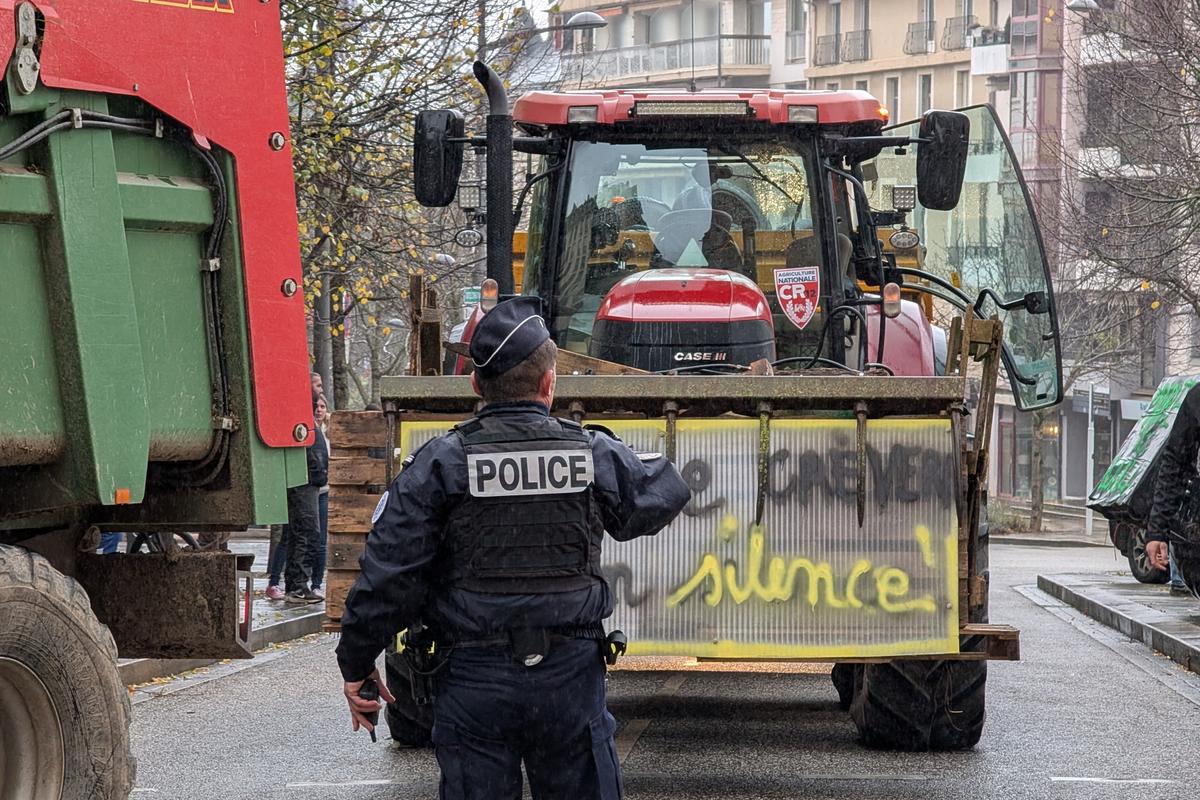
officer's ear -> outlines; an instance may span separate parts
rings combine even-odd
[[[555,392],[557,373],[553,368],[544,372],[539,382],[539,395],[548,399],[549,403],[552,404]]]
[[[473,371],[470,376],[470,381],[473,392],[478,396],[482,398],[482,393],[479,386],[477,376],[477,372]]]

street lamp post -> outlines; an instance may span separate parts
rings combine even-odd
[[[1087,458],[1086,473],[1086,495],[1089,500],[1093,489],[1095,476],[1095,421],[1094,398],[1094,382],[1090,382],[1088,394]],[[1090,538],[1093,532],[1094,512],[1089,505],[1086,509],[1086,535]]]

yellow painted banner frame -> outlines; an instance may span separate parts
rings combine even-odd
[[[713,659],[747,660],[760,659],[785,660],[812,660],[865,659],[958,654],[960,643],[958,604],[959,590],[958,569],[959,534],[956,516],[951,512],[949,530],[942,538],[946,607],[938,609],[944,620],[942,635],[927,638],[898,640],[882,643],[855,643],[810,645],[717,639],[706,641],[631,637],[628,653],[632,655],[659,656],[685,656]],[[661,449],[667,428],[664,420],[608,419],[601,417],[590,421],[601,424],[628,441],[640,441],[639,450]],[[949,419],[940,418],[904,418],[867,420],[867,433],[904,431],[952,436]],[[852,436],[856,429],[856,420],[812,417],[773,418],[770,423],[772,432],[794,430],[833,431]],[[710,419],[677,420],[677,436],[686,436],[688,432],[735,432],[758,428],[759,420],[749,418]],[[401,459],[411,454],[414,434],[443,433],[453,426],[453,420],[401,421],[400,432]],[[652,440],[658,443],[658,447],[648,447]]]

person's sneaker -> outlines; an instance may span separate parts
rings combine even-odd
[[[291,604],[312,604],[321,602],[322,599],[307,588],[300,590],[296,590],[288,593],[285,597],[285,602]]]
[[[322,587],[313,587],[311,590],[312,593],[323,600],[324,600],[326,596],[324,591]]]
[[[266,590],[265,597],[270,600],[279,600],[284,599],[285,595],[284,591],[277,585],[270,585]]]
[[[1170,593],[1173,595],[1190,596],[1191,592],[1185,584],[1176,584],[1172,583],[1170,586]]]

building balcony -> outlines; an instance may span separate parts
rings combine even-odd
[[[871,58],[871,39],[869,30],[846,32],[841,50],[841,58],[843,62],[857,62],[866,61]]]
[[[582,53],[562,53],[563,75],[567,83],[580,82],[594,87],[669,80],[686,76],[673,74],[686,72],[689,77],[694,69],[697,79],[731,75],[766,75],[770,68],[770,37],[758,35],[719,35],[686,40],[678,40]]]
[[[786,32],[786,61],[789,63],[805,63],[807,56],[807,38],[806,31],[799,30]]]
[[[840,63],[840,52],[841,36],[837,34],[829,34],[817,37],[813,55],[812,64],[817,67],[830,66]]]
[[[904,52],[909,55],[916,55],[932,53],[936,48],[935,34],[936,28],[936,19],[909,23],[904,45]]]
[[[943,50],[950,51],[964,50],[971,45],[971,34],[972,30],[979,27],[976,17],[972,16],[948,17],[945,25],[941,45]]]
[[[1005,43],[984,45],[976,44],[971,50],[971,75],[976,76],[994,76],[1007,74],[1009,70],[1009,44]]]

